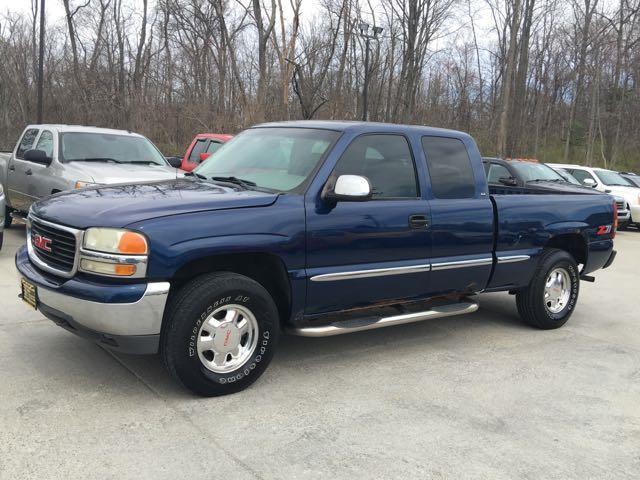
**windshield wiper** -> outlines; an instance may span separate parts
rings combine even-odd
[[[159,165],[159,163],[149,160],[132,160],[130,161],[126,161],[120,162],[118,163],[133,164],[148,164]]]
[[[95,162],[107,162],[120,163],[115,159],[107,157],[90,157],[88,158],[82,158],[66,159],[63,161],[68,162],[76,161]]]
[[[249,187],[254,187],[258,185],[254,182],[238,178],[234,176],[213,176],[210,180],[232,183],[243,187],[246,189]]]
[[[201,179],[206,180],[207,178],[207,177],[198,173],[191,171],[193,172],[188,172],[183,175],[186,176],[194,176]]]

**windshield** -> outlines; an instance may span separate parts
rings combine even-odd
[[[626,176],[623,178],[625,178],[634,186],[640,187],[640,176]]]
[[[560,181],[567,182],[556,171],[544,164],[529,162],[509,162],[523,180],[525,182],[529,182],[538,180],[547,181]]]
[[[267,128],[248,129],[225,144],[213,155],[193,171],[198,175],[210,179],[214,178],[229,177],[255,183],[257,187],[283,192],[293,191],[307,180],[331,145],[339,136],[340,132],[325,130],[301,128]]]
[[[61,162],[78,161],[99,161],[123,163],[146,163],[167,166],[166,160],[152,143],[145,138],[134,136],[84,132],[70,132],[61,134],[60,147],[60,158]]]
[[[618,173],[613,171],[605,170],[595,170],[595,173],[602,182],[604,184],[608,186],[633,186],[632,184]]]

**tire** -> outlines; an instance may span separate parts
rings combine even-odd
[[[5,206],[5,207],[4,228],[7,229],[11,227],[13,219],[11,215],[12,210],[9,207]]]
[[[204,396],[216,396],[234,393],[247,388],[261,376],[271,361],[279,338],[279,317],[277,307],[269,294],[260,284],[249,278],[235,273],[222,272],[207,274],[196,278],[185,285],[173,296],[166,310],[160,345],[160,352],[166,367],[172,376],[194,393]]]
[[[573,256],[564,250],[552,249],[545,249],[541,255],[536,270],[528,287],[520,290],[516,293],[516,302],[518,311],[522,319],[531,326],[541,329],[554,329],[563,326],[569,319],[577,303],[580,282],[578,266]],[[563,300],[556,302],[556,297]],[[548,292],[551,297],[545,297]],[[549,281],[549,288],[546,287]]]

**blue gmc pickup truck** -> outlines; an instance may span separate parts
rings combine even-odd
[[[580,280],[594,280],[588,273],[611,265],[616,224],[615,202],[607,195],[555,194],[491,195],[477,146],[467,133],[424,127],[370,123],[310,121],[263,124],[241,133],[184,179],[144,184],[91,187],[49,197],[33,204],[28,217],[27,244],[16,253],[23,300],[62,327],[113,349],[135,353],[160,353],[170,374],[200,395],[221,395],[245,389],[264,372],[274,353],[281,332],[320,337],[474,312],[478,293],[504,291],[514,294],[521,319],[537,328],[549,329],[563,326],[576,307]]]

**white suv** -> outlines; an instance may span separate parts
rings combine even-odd
[[[605,169],[568,164],[548,164],[554,168],[560,168],[570,173],[584,185],[592,187],[600,191],[613,194],[624,198],[627,204],[627,208],[630,212],[629,224],[635,224],[640,225],[640,188],[634,186],[617,172]]]

